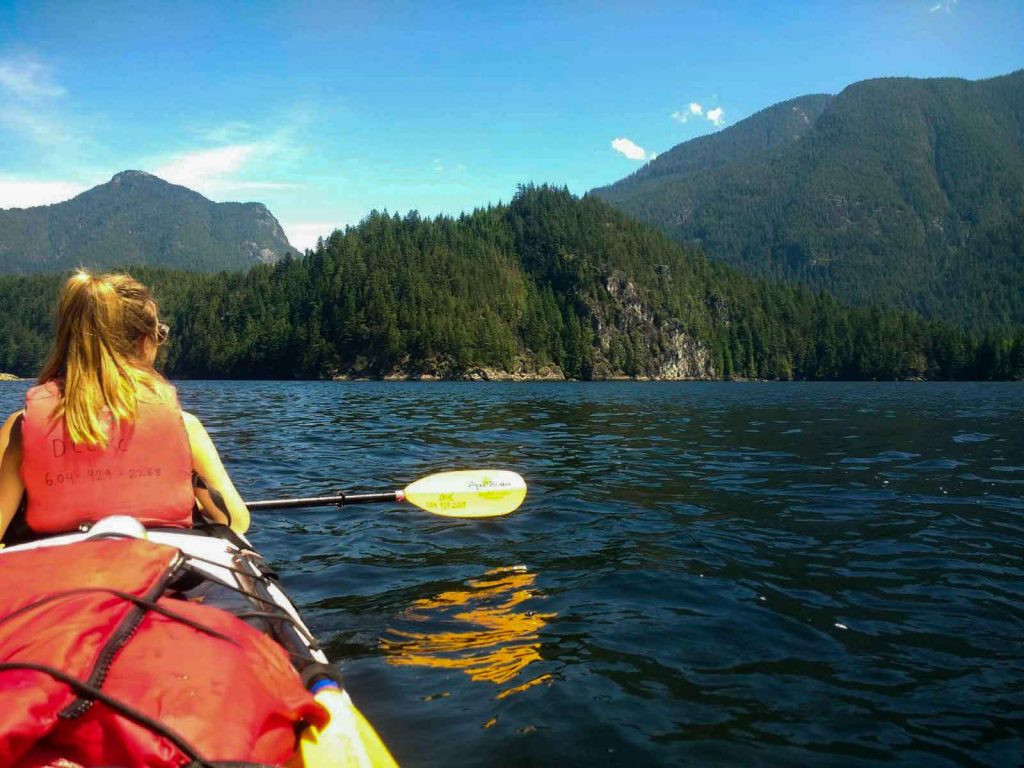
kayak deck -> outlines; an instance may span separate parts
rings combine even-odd
[[[5,554],[32,549],[68,546],[95,538],[141,538],[180,550],[185,562],[185,578],[175,588],[184,599],[201,601],[232,613],[276,640],[288,653],[296,670],[310,683],[315,679],[330,678],[331,685],[316,694],[316,699],[330,711],[330,722],[320,730],[309,726],[301,735],[295,757],[287,768],[342,766],[357,768],[375,768],[395,765],[395,761],[376,733],[352,702],[337,673],[289,598],[276,582],[276,577],[245,538],[220,525],[193,529],[145,529],[131,518],[109,518],[98,523],[88,532],[66,534],[39,539],[0,550],[0,568]]]

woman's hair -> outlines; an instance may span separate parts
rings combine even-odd
[[[68,435],[73,443],[106,447],[109,437],[103,412],[105,408],[116,421],[134,421],[137,415],[137,396],[141,386],[157,393],[164,380],[140,356],[140,340],[147,337],[156,342],[158,338],[158,319],[157,306],[148,288],[126,274],[91,275],[83,269],[67,280],[59,297],[55,343],[39,377],[40,384],[55,380],[63,382],[63,395],[53,414],[54,419],[64,418]]]

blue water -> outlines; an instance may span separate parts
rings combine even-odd
[[[524,474],[531,489],[524,507],[505,519],[473,521],[441,519],[407,507],[358,507],[264,514],[254,520],[252,539],[276,567],[331,656],[343,664],[353,697],[405,765],[693,764],[736,765],[1018,765],[1024,749],[1024,384],[622,384],[255,383],[187,382],[180,385],[182,402],[205,421],[243,495],[250,498],[393,489],[433,471],[466,467],[506,467]],[[24,384],[0,384],[0,407],[14,409]]]

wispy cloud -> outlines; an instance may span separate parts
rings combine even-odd
[[[0,57],[0,128],[6,129],[12,139],[31,142],[45,152],[54,152],[74,149],[81,141],[72,128],[74,121],[61,110],[61,102],[66,93],[65,89],[55,81],[52,69],[34,57]]]
[[[444,171],[444,166],[441,159],[437,158],[433,160],[432,167],[434,172],[439,174]]]
[[[68,104],[67,91],[56,79],[55,72],[43,59],[29,54],[17,55],[0,55],[0,140],[12,162],[0,176],[0,208],[24,208],[63,202],[103,180],[107,169],[97,171],[89,159],[93,144],[79,127],[80,123]]]
[[[58,115],[46,110],[41,110],[18,104],[0,102],[0,124],[19,137],[39,145],[44,149],[56,149],[74,144],[77,140],[74,134],[68,130],[67,124]]]
[[[277,112],[263,128],[237,119],[206,125],[185,120],[181,143],[155,155],[141,157],[105,146],[96,124],[102,125],[102,116],[75,114],[81,107],[57,77],[58,72],[43,59],[33,55],[0,55],[0,142],[14,162],[1,167],[8,175],[0,175],[0,207],[21,207],[58,202],[99,183],[123,168],[143,168],[171,182],[190,187],[217,199],[235,199],[264,192],[302,187],[289,179],[289,170],[300,166],[308,154],[299,139],[312,120],[312,113],[297,107],[286,113]]]
[[[671,117],[681,123],[685,123],[694,117],[699,117],[703,116],[703,109],[702,105],[696,102],[690,102],[685,110],[680,110],[672,113]]]
[[[168,181],[202,191],[215,187],[243,169],[259,150],[258,145],[249,143],[186,151],[173,156],[153,170],[154,174]]]
[[[239,144],[251,140],[256,131],[249,122],[230,120],[216,125],[201,127],[195,130],[195,135],[203,142],[220,145]]]
[[[9,208],[24,208],[52,204],[70,199],[86,189],[86,185],[64,180],[48,180],[30,179],[8,176],[0,176],[0,209]]]
[[[645,150],[629,139],[620,137],[615,139],[610,143],[613,149],[631,160],[644,160],[646,156]]]
[[[218,195],[241,192],[294,189],[301,185],[291,182],[248,178],[246,174],[252,174],[280,155],[287,154],[289,148],[272,139],[183,151],[161,158],[150,164],[153,174],[172,183],[181,185],[208,195]]]
[[[0,88],[19,99],[32,101],[59,97],[65,95],[65,89],[54,81],[50,69],[39,61],[29,58],[16,59],[6,58],[0,60]]]
[[[185,186],[217,200],[232,199],[247,193],[298,189],[307,186],[289,179],[291,171],[300,166],[308,156],[308,150],[300,140],[312,117],[304,110],[294,108],[291,112],[276,115],[269,128],[238,120],[229,120],[213,125],[201,126],[190,131],[186,139],[191,139],[187,144],[169,152],[141,159],[136,165],[168,181]]]
[[[692,119],[706,119],[717,127],[721,127],[724,123],[724,110],[721,106],[705,110],[703,106],[697,102],[690,102],[685,109],[678,110],[670,114],[670,117],[680,123],[684,124],[688,122]]]
[[[285,190],[300,189],[303,185],[296,182],[262,181],[254,181],[234,179],[223,180],[220,189],[239,191],[262,191]]]
[[[936,13],[942,11],[946,13],[952,13],[958,2],[958,0],[942,0],[941,2],[937,2],[928,8],[928,13]]]

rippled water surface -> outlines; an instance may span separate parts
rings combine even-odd
[[[1024,751],[1024,386],[1011,384],[494,384],[182,382],[181,401],[207,424],[244,496],[258,498],[352,490],[390,490],[435,470],[491,466],[519,470],[531,487],[525,506],[506,519],[471,521],[440,519],[410,508],[360,507],[266,514],[255,519],[251,538],[284,575],[284,582],[335,660],[343,662],[352,695],[405,765],[686,764],[1017,765]],[[14,408],[24,384],[0,387],[0,406]]]

